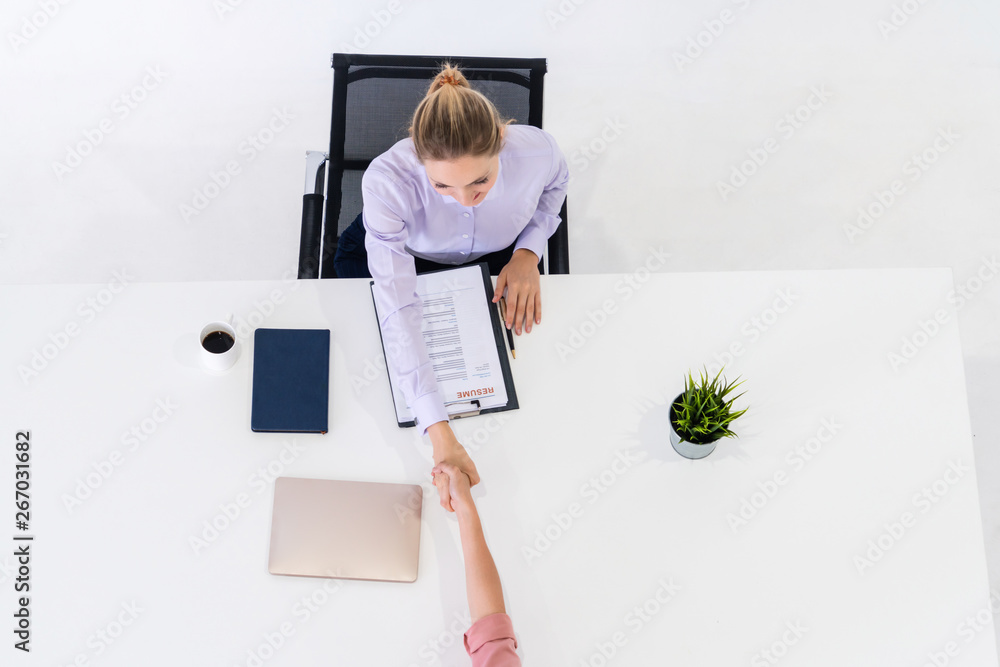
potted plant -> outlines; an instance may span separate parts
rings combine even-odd
[[[687,459],[699,459],[711,454],[720,438],[737,436],[728,427],[734,421],[748,410],[733,411],[733,402],[744,393],[727,398],[742,382],[726,382],[721,370],[710,382],[706,372],[702,372],[697,383],[690,372],[685,380],[685,389],[672,403],[669,414],[671,427],[670,441],[676,452]]]

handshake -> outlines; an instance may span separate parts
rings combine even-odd
[[[442,462],[432,469],[432,475],[435,485],[438,490],[441,504],[447,511],[458,512],[466,510],[473,505],[471,493],[472,480],[470,475],[451,464]]]
[[[438,491],[441,505],[451,513],[472,504],[470,488],[479,483],[480,478],[475,465],[465,448],[458,441],[447,426],[447,422],[441,422],[431,426],[428,430],[434,444],[434,467],[432,471],[435,486]],[[446,428],[437,433],[431,434],[431,430],[442,426]]]

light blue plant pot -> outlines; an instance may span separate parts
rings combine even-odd
[[[706,457],[713,452],[717,444],[718,440],[705,444],[695,444],[682,439],[674,429],[672,421],[670,421],[670,414],[673,410],[673,404],[680,398],[679,394],[671,404],[671,408],[668,412],[668,421],[670,424],[670,442],[675,451],[684,458],[695,460]]]
[[[695,444],[681,439],[671,425],[670,434],[670,441],[675,451],[683,457],[694,460],[704,458],[713,452],[718,441],[706,444]]]

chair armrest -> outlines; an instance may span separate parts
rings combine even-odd
[[[568,230],[567,225],[567,203],[565,199],[560,212],[561,221],[554,234],[549,238],[547,247],[548,261],[548,272],[550,275],[557,274],[569,274]]]
[[[303,199],[298,275],[298,279],[314,279],[319,277],[320,269],[320,257],[325,197],[325,182],[327,154],[321,151],[307,151],[306,158],[305,192]]]
[[[322,151],[306,151],[306,163],[305,184],[304,193],[325,195],[325,168],[328,158],[328,154]]]
[[[304,194],[303,200],[302,218],[298,267],[298,279],[314,279],[319,277],[323,211],[325,201],[322,194]]]

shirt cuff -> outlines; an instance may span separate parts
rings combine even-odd
[[[415,418],[417,427],[421,429],[420,436],[425,435],[429,426],[440,421],[448,421],[449,417],[443,401],[438,390],[434,390],[417,398],[410,407]]]
[[[473,624],[465,634],[464,638],[466,651],[470,655],[481,648],[485,644],[492,641],[511,639],[514,643],[514,649],[518,648],[511,620],[507,613],[494,613],[481,618]]]
[[[515,246],[515,250],[523,248],[530,250],[535,253],[538,258],[541,259],[547,241],[547,237],[544,230],[539,227],[529,223],[530,226],[525,228],[517,240]]]

